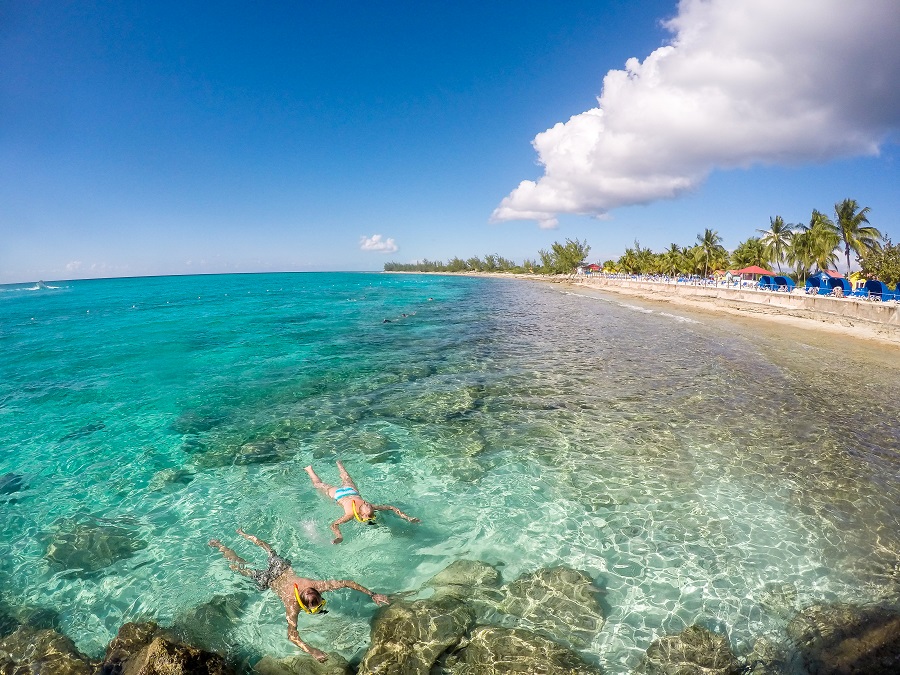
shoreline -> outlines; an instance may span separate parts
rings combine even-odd
[[[625,280],[600,277],[547,276],[531,274],[522,275],[505,273],[475,272],[448,273],[442,272],[388,272],[404,274],[435,274],[534,281],[564,285],[568,287],[635,298],[652,303],[676,305],[689,310],[721,316],[739,317],[751,321],[765,321],[771,324],[847,337],[900,349],[900,304],[806,295],[802,294],[708,286],[696,286],[659,282]]]

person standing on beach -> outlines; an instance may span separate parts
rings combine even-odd
[[[218,549],[231,564],[231,569],[254,580],[258,590],[263,591],[270,588],[279,596],[285,607],[288,626],[288,639],[294,644],[320,662],[327,661],[327,654],[306,643],[301,639],[297,630],[297,619],[301,610],[308,614],[327,613],[324,607],[326,603],[321,594],[346,587],[369,595],[376,604],[383,605],[391,602],[386,595],[375,593],[351,580],[335,580],[321,581],[300,577],[291,568],[290,561],[278,555],[267,542],[245,532],[239,528],[236,532],[268,553],[268,564],[266,570],[257,570],[247,569],[247,562],[215,538],[208,542],[210,546]]]
[[[340,531],[340,525],[354,519],[362,523],[374,524],[378,511],[385,510],[391,511],[408,522],[417,523],[421,521],[417,518],[411,517],[394,506],[388,505],[377,505],[369,503],[362,498],[357,487],[339,459],[337,465],[342,483],[340,487],[333,486],[322,482],[311,466],[304,467],[311,478],[314,487],[330,498],[335,500],[344,510],[344,515],[331,524],[331,529],[335,536],[333,544],[342,543],[343,537]]]

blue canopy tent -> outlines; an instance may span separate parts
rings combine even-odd
[[[784,287],[789,292],[793,290],[796,285],[794,281],[789,277],[778,275],[773,278],[774,289],[776,290]]]
[[[844,277],[832,277],[828,279],[828,287],[832,290],[836,288],[841,288],[845,295],[852,293],[852,284]]]
[[[770,275],[762,275],[759,280],[759,288],[765,290],[775,290],[774,277]]]
[[[876,280],[867,280],[864,287],[870,298],[877,298],[883,301],[891,300],[895,297],[887,285],[880,281]]]

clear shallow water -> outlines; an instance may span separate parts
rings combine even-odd
[[[0,287],[0,472],[21,475],[28,489],[0,496],[0,579],[6,602],[53,608],[82,651],[98,655],[124,621],[151,619],[168,624],[218,594],[245,592],[244,606],[225,640],[236,654],[291,655],[282,608],[274,596],[257,594],[205,543],[215,536],[261,567],[265,559],[233,532],[239,526],[266,539],[310,577],[348,578],[387,593],[415,589],[456,558],[475,558],[499,566],[506,582],[542,566],[567,565],[589,571],[606,591],[607,625],[584,655],[611,673],[628,673],[654,638],[697,622],[727,632],[735,650],[746,651],[762,634],[781,640],[789,610],[817,601],[877,602],[897,581],[900,544],[900,376],[895,352],[754,326],[547,285],[491,279],[376,274],[289,274],[103,280]],[[312,463],[326,482],[337,481],[336,458],[342,459],[368,499],[393,504],[424,521],[416,526],[388,517],[380,527],[345,526],[345,543],[332,547],[327,525],[339,512],[311,489],[303,467]],[[133,554],[91,574],[72,574],[47,556],[52,533],[84,522],[116,527],[140,539]],[[366,647],[373,605],[357,593],[330,601],[328,620],[309,620],[299,628],[309,642],[354,656]]]

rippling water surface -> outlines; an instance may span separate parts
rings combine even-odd
[[[582,656],[613,674],[628,672],[653,640],[697,622],[728,634],[734,650],[746,652],[758,636],[782,637],[790,611],[817,601],[878,602],[897,582],[900,545],[900,365],[896,350],[754,325],[529,282],[432,276],[365,274],[283,274],[105,280],[0,287],[0,504],[0,584],[6,604],[53,609],[81,650],[97,656],[125,621],[148,619],[170,624],[217,595],[246,594],[224,645],[243,658],[292,654],[280,602],[251,590],[205,542],[216,536],[261,566],[265,559],[233,533],[238,526],[265,538],[309,576],[349,578],[389,594],[417,588],[455,559],[480,559],[499,567],[506,581],[543,566],[566,565],[588,571],[603,590],[608,622]],[[393,504],[424,521],[418,526],[387,517],[378,528],[346,524],[344,544],[332,546],[327,526],[339,512],[311,489],[303,467],[312,463],[325,481],[336,482],[339,457],[371,501]],[[374,606],[361,596],[339,595],[326,620],[300,622],[304,638],[352,658],[365,649]],[[86,540],[99,552],[78,558]],[[89,539],[99,527],[107,540]]]

